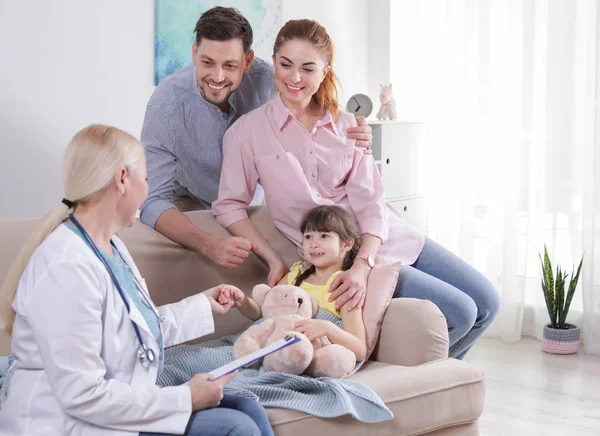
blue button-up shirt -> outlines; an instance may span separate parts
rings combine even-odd
[[[142,222],[153,228],[160,216],[167,210],[175,207],[171,201],[172,191],[195,200],[207,208],[217,199],[222,162],[222,141],[226,130],[241,116],[263,105],[275,96],[275,88],[272,65],[264,60],[255,58],[250,70],[244,74],[240,85],[229,97],[230,111],[226,114],[213,104],[205,100],[198,89],[195,66],[191,65],[175,72],[163,80],[155,90],[147,106],[141,134],[141,141],[145,148],[148,172],[149,196],[140,209]]]

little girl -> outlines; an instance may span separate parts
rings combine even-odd
[[[306,335],[309,340],[313,341],[325,336],[333,343],[346,347],[355,354],[357,361],[363,360],[366,353],[365,330],[360,307],[350,311],[346,310],[344,305],[339,312],[335,307],[335,301],[329,302],[329,288],[335,277],[341,272],[350,268],[359,250],[360,236],[358,225],[350,213],[338,206],[319,206],[305,213],[301,223],[303,258],[311,265],[306,269],[301,262],[296,262],[278,284],[291,284],[302,288],[317,301],[320,308],[342,319],[343,330],[331,321],[312,319],[299,321],[295,326],[297,331]],[[260,307],[254,300],[236,289],[226,288],[220,293],[219,302],[225,306],[236,306],[246,317],[255,320],[261,317]]]

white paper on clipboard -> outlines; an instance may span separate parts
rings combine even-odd
[[[213,381],[225,375],[235,371],[268,355],[300,341],[300,339],[295,335],[288,335],[278,340],[263,348],[245,356],[214,370],[209,373]]]

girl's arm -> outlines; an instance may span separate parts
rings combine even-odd
[[[362,311],[360,308],[352,311],[343,308],[341,312],[342,316],[343,329],[330,321],[314,319],[302,320],[297,322],[295,326],[297,331],[306,335],[308,339],[312,341],[323,336],[327,336],[331,342],[341,345],[349,349],[355,354],[357,361],[363,360],[366,355],[366,338],[362,316]]]
[[[249,297],[245,297],[242,302],[237,308],[243,315],[252,320],[255,321],[262,317],[262,312],[260,307],[253,298]]]
[[[231,307],[235,307],[246,317],[254,321],[262,317],[262,312],[260,307],[253,298],[247,296],[238,288],[228,285],[222,285],[216,288],[212,288],[204,292],[209,292],[214,291],[213,298],[224,308],[224,312],[227,312]]]
[[[327,335],[331,342],[344,346],[349,349],[355,354],[357,361],[361,361],[365,358],[366,352],[366,337],[363,319],[362,318],[362,310],[360,308],[350,311],[345,306],[341,310],[343,329],[332,323],[331,333]]]

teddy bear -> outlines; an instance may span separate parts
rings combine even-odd
[[[392,89],[392,84],[390,84],[385,86],[381,85],[380,96],[381,106],[376,116],[377,119],[382,120],[388,119],[389,120],[395,120],[397,116],[396,108],[396,104],[393,96]]]
[[[287,372],[298,375],[305,374],[314,377],[324,377],[343,378],[351,372],[356,363],[355,353],[338,344],[333,344],[325,337],[318,338],[311,342],[304,334],[295,331],[295,323],[300,320],[313,318],[317,312],[318,306],[316,300],[312,299],[305,290],[293,285],[281,284],[271,288],[263,283],[253,287],[252,296],[260,306],[264,320],[261,324],[250,327],[235,341],[233,349],[233,357],[237,359],[264,347],[289,334],[296,335],[301,341],[268,355],[264,358],[263,365],[267,371]]]

